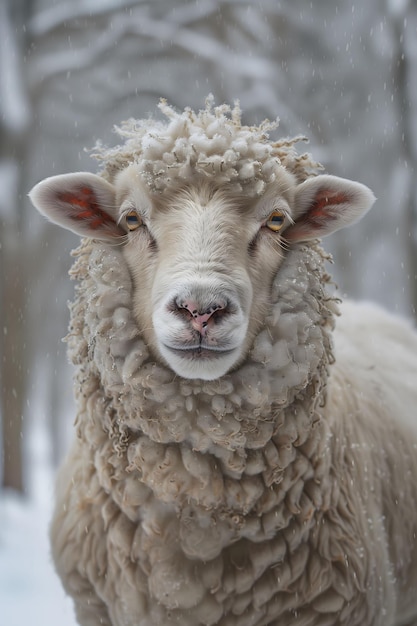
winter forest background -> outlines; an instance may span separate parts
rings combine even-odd
[[[70,372],[62,342],[68,323],[67,302],[74,289],[66,274],[71,264],[70,250],[77,245],[77,236],[47,224],[30,205],[26,196],[32,185],[48,175],[80,170],[95,171],[96,165],[84,150],[99,139],[113,144],[112,126],[129,117],[143,117],[154,111],[161,95],[181,110],[186,105],[199,109],[210,91],[218,103],[240,100],[245,123],[259,123],[262,119],[280,117],[279,135],[307,135],[311,141],[307,149],[333,174],[362,181],[373,189],[379,201],[360,225],[333,236],[326,244],[335,257],[334,273],[342,295],[375,300],[410,317],[417,313],[417,4],[407,0],[322,0],[318,2],[303,0],[0,0],[0,417],[1,421],[0,560],[0,612],[8,626],[21,626],[28,611],[33,624],[74,624],[70,606],[64,601],[50,566],[45,532],[52,500],[52,476],[68,445],[74,416]]]

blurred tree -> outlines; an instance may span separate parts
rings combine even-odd
[[[0,294],[2,305],[0,310],[1,346],[0,375],[1,384],[0,395],[0,410],[2,421],[3,458],[2,485],[23,491],[22,435],[24,406],[27,380],[25,362],[25,339],[27,330],[25,325],[27,248],[24,244],[25,222],[25,206],[23,199],[25,191],[26,135],[29,126],[30,112],[24,77],[24,59],[28,44],[25,26],[30,18],[31,0],[5,0],[0,6],[0,173],[2,189],[0,204],[0,260],[1,264],[0,285]]]
[[[391,18],[390,22],[394,47],[392,59],[393,97],[396,106],[398,125],[398,133],[401,138],[400,150],[398,156],[401,163],[403,194],[397,201],[404,203],[404,218],[401,225],[401,233],[407,255],[407,263],[408,281],[411,306],[415,316],[417,317],[417,187],[416,180],[417,164],[416,129],[415,110],[413,110],[413,97],[411,90],[413,83],[413,63],[416,52],[415,44],[416,32],[411,29],[407,29],[407,16],[409,12],[409,0],[395,2],[388,0],[387,7]]]

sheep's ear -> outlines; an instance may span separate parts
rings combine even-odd
[[[288,228],[285,234],[285,238],[290,241],[300,241],[323,237],[335,231],[351,224],[360,219],[373,205],[375,198],[371,190],[365,186],[359,183],[329,175],[322,175],[309,179],[298,185],[295,193],[294,212],[294,224]]]
[[[36,208],[51,221],[82,236],[108,241],[125,234],[123,230],[117,223],[117,219],[114,187],[102,178],[91,173],[81,172],[47,178],[36,185],[28,195]]]

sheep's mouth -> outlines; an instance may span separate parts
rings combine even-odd
[[[233,367],[240,355],[240,346],[230,347],[230,343],[228,344],[210,346],[204,342],[187,344],[174,343],[174,345],[160,344],[160,352],[166,362],[176,374],[186,379],[193,379],[214,380],[222,376]]]
[[[216,347],[209,347],[202,345],[195,346],[191,347],[173,347],[165,345],[165,349],[166,348],[172,353],[182,358],[193,359],[213,359],[228,355],[232,353],[236,349],[224,349]]]

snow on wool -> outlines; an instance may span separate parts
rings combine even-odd
[[[363,185],[323,174],[310,156],[296,154],[296,140],[270,141],[269,134],[277,126],[266,121],[258,127],[243,126],[239,107],[216,106],[208,99],[205,110],[177,112],[162,101],[160,107],[168,122],[130,120],[118,130],[124,142],[115,148],[97,147],[96,155],[104,164],[100,175],[78,173],[45,179],[30,193],[35,206],[51,220],[86,237],[75,253],[72,277],[78,281],[67,342],[76,371],[77,439],[59,475],[51,536],[54,560],[67,592],[73,597],[79,623],[85,626],[215,626],[393,626],[417,621],[416,583],[417,489],[417,335],[409,324],[371,305],[344,304],[340,307],[330,291],[325,254],[316,239],[359,219],[373,204],[373,194]]]

